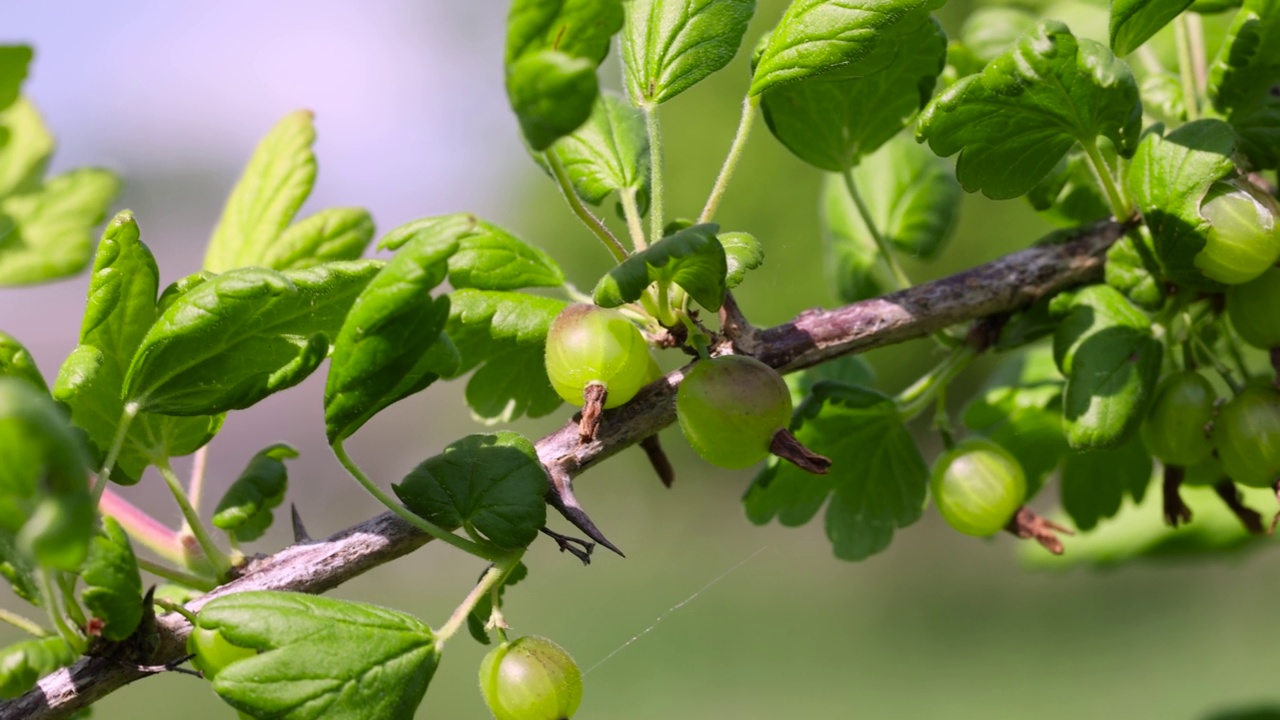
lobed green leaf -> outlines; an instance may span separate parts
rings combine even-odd
[[[1209,76],[1209,93],[1215,110],[1222,114],[1240,135],[1240,149],[1254,169],[1280,169],[1280,55],[1274,49],[1280,45],[1280,0],[1245,0],[1231,27],[1226,41],[1211,66]]]
[[[38,188],[0,199],[0,215],[6,219],[0,223],[0,286],[36,283],[67,276],[80,272],[90,260],[92,253],[92,231],[103,219],[110,204],[120,191],[121,183],[112,173],[97,169],[78,169],[53,177]]]
[[[102,516],[102,531],[91,540],[88,556],[79,574],[87,587],[81,591],[81,599],[94,620],[101,622],[100,636],[108,640],[118,642],[127,639],[136,630],[145,612],[142,583],[135,555],[125,532],[113,517]]]
[[[1149,311],[1155,311],[1162,307],[1166,298],[1166,285],[1147,230],[1142,226],[1122,237],[1108,249],[1105,267],[1105,282],[1118,290],[1136,305]]]
[[[499,549],[513,550],[525,547],[535,539],[546,520],[546,495],[550,482],[532,443],[517,433],[505,431],[490,435],[471,435],[451,444],[440,454],[427,459],[412,470],[394,490],[405,506],[418,515],[448,530],[465,527]]]
[[[281,720],[314,720],[321,717],[355,720],[411,720],[439,663],[440,653],[430,628],[410,615],[372,605],[286,592],[250,591],[221,596],[204,605],[198,617],[199,627],[217,632],[234,645],[259,650],[258,655],[239,660],[220,670],[213,682],[214,690],[234,708],[257,717],[269,717]]]
[[[212,520],[214,526],[226,531],[238,541],[252,541],[261,537],[273,522],[273,509],[281,505],[288,486],[288,475],[284,460],[298,457],[298,451],[287,444],[277,443],[258,452],[249,462],[238,478],[228,489],[216,507]]]
[[[622,42],[625,84],[632,103],[638,107],[656,106],[676,96],[727,65],[738,51],[755,8],[755,0],[626,0]]]
[[[0,330],[0,377],[13,377],[27,382],[37,389],[43,392],[48,392],[47,386],[33,358],[25,347],[15,338]]]
[[[634,193],[641,213],[646,212],[650,190],[649,143],[643,114],[629,105],[622,97],[610,92],[601,92],[588,120],[573,132],[557,140],[548,150],[560,160],[577,195],[586,202],[597,205],[612,192]],[[535,160],[550,172],[545,160],[535,153]]]
[[[39,189],[54,148],[54,140],[34,105],[26,98],[20,98],[0,114],[0,125],[7,133],[7,140],[0,144],[0,197],[35,191]]]
[[[611,308],[637,300],[651,283],[665,284],[674,282],[686,291],[695,301],[708,310],[718,310],[723,302],[726,290],[725,281],[728,270],[724,247],[716,238],[719,226],[715,224],[699,224],[682,229],[632,255],[600,279],[593,293],[594,302],[602,307]]]
[[[1127,55],[1137,49],[1160,30],[1190,6],[1195,0],[1111,0],[1110,17],[1110,46],[1119,56]]]
[[[1093,529],[1101,519],[1113,517],[1119,512],[1126,494],[1140,504],[1152,477],[1153,461],[1136,434],[1118,448],[1097,450],[1067,454],[1061,477],[1061,494],[1063,507],[1079,530],[1086,531]]]
[[[542,250],[516,237],[504,229],[466,213],[456,213],[413,221],[391,231],[380,243],[380,248],[396,250],[412,241],[450,246],[456,242],[456,248],[448,258],[448,279],[454,288],[473,288],[483,290],[512,290],[533,287],[555,287],[564,283],[564,275],[557,263]]]
[[[22,641],[0,650],[0,699],[10,700],[19,697],[34,688],[39,679],[63,667],[70,666],[79,656],[62,637],[53,636]]]
[[[298,270],[310,268],[327,262],[359,259],[372,240],[375,232],[374,222],[368,211],[361,208],[330,208],[316,213],[284,229],[273,243],[265,249],[258,264],[277,270]]]
[[[718,234],[717,238],[724,249],[726,260],[726,275],[725,284],[727,289],[731,289],[739,285],[745,278],[747,272],[762,266],[764,259],[763,245],[753,236],[744,232],[724,232]]]

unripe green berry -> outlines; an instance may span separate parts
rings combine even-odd
[[[1252,282],[1231,286],[1226,295],[1227,309],[1232,325],[1243,340],[1252,346],[1264,349],[1280,347],[1280,268],[1272,266]]]
[[[548,376],[555,391],[567,402],[579,406],[584,405],[584,392],[588,385],[603,384],[608,392],[603,408],[617,407],[631,399],[645,383],[650,367],[650,357],[644,337],[630,321],[618,311],[585,304],[574,304],[566,308],[554,319],[547,333],[545,360]]]
[[[940,456],[932,469],[930,487],[934,502],[940,514],[956,531],[975,536],[986,536],[996,533],[1006,526],[1022,505],[1026,495],[1026,479],[1021,465],[1009,452],[992,441],[982,438],[968,438]]]
[[[503,644],[490,651],[482,661],[479,676],[482,693],[489,708],[497,720],[568,720],[576,711],[582,699],[582,685],[580,671],[567,651],[547,638],[536,636],[526,636]]]
[[[230,642],[217,630],[195,627],[188,636],[187,651],[195,656],[191,660],[191,665],[201,672],[206,679],[211,680],[222,670],[233,662],[257,655],[256,650],[235,645]]]
[[[753,358],[735,354],[696,362],[680,385],[677,396],[677,411],[679,424],[689,444],[705,459],[713,464],[730,469],[747,468],[768,456],[775,433],[790,424],[792,404],[788,387],[775,370]]]
[[[1277,216],[1280,212],[1275,200],[1245,181],[1216,182],[1210,189],[1200,207],[1200,215],[1210,223],[1205,245],[1195,258],[1195,265],[1209,278],[1230,285],[1244,283],[1256,278],[1280,259],[1280,228],[1277,224]]]
[[[1214,417],[1214,403],[1216,396],[1210,383],[1201,375],[1191,370],[1167,375],[1156,389],[1155,398],[1141,429],[1141,435],[1146,448],[1165,464],[1186,467],[1197,465],[1212,456],[1213,444],[1205,430]]]
[[[1215,422],[1213,436],[1223,469],[1234,482],[1253,487],[1270,487],[1280,480],[1280,393],[1273,387],[1254,386],[1247,389],[1222,407]]]

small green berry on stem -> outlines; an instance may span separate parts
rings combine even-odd
[[[940,456],[932,470],[930,487],[936,507],[944,519],[959,532],[980,537],[994,534],[1007,526],[1021,507],[1026,495],[1025,473],[1017,460],[1002,447],[985,438],[967,438]]]
[[[586,304],[575,304],[567,307],[554,319],[547,333],[545,360],[548,376],[555,391],[566,401],[584,408],[580,424],[580,433],[585,443],[594,439],[602,410],[619,406],[630,400],[645,383],[650,365],[648,347],[641,332],[621,312]]]
[[[1238,179],[1213,184],[1200,207],[1200,215],[1210,223],[1204,248],[1196,255],[1194,262],[1204,275],[1219,282],[1230,285],[1246,283],[1256,278],[1280,259],[1280,225],[1277,220],[1280,210],[1275,200],[1246,180]]]
[[[479,674],[480,687],[485,700],[496,720],[570,720],[582,700],[582,683],[580,670],[567,651],[547,638],[538,636],[525,636],[502,644],[490,651],[482,661]]]

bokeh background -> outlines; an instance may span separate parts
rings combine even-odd
[[[886,552],[858,565],[835,560],[818,524],[802,529],[750,526],[738,503],[751,474],[715,470],[688,451],[677,431],[662,435],[680,474],[673,490],[662,489],[638,450],[628,451],[578,481],[581,500],[628,558],[603,554],[588,568],[539,541],[527,558],[531,577],[509,593],[508,618],[519,632],[549,635],[570,650],[587,672],[581,718],[1203,718],[1280,701],[1274,670],[1278,646],[1273,598],[1280,592],[1280,560],[1268,551],[1216,563],[1141,565],[1108,572],[1041,573],[1020,567],[1011,536],[983,542],[953,533],[930,511]],[[503,2],[231,0],[215,3],[45,1],[0,4],[0,42],[32,42],[38,53],[27,88],[60,142],[53,170],[97,164],[120,172],[128,186],[119,206],[132,208],[168,282],[196,270],[223,200],[259,137],[289,110],[311,108],[317,115],[320,181],[303,214],[332,205],[365,205],[384,231],[410,219],[467,209],[551,250],[577,285],[589,288],[610,258],[566,211],[554,187],[526,156],[502,91]],[[822,176],[785,153],[760,122],[718,219],[727,227],[750,230],[765,243],[768,259],[739,295],[746,313],[759,324],[775,324],[808,307],[836,303],[824,280],[816,199]],[[299,447],[290,495],[314,535],[322,536],[372,516],[379,507],[344,475],[324,444],[320,409],[323,372],[299,387],[232,416],[211,449],[210,482],[214,499],[256,450],[277,440]],[[745,52],[727,69],[664,107],[670,215],[697,213],[728,146],[747,80]],[[436,386],[384,413],[348,444],[353,456],[384,486],[458,436],[477,431],[454,384]],[[336,590],[335,596],[387,604],[440,625],[482,569],[477,562],[447,548],[430,546]],[[83,276],[45,286],[0,292],[0,326],[26,343],[50,381],[75,342],[87,283]],[[1022,204],[969,197],[955,239],[938,262],[906,266],[920,280],[942,275],[1025,246],[1048,228]],[[100,718],[228,718],[234,716],[199,679],[173,674],[127,687],[96,706]],[[450,643],[419,717],[488,718],[474,679],[483,649],[463,634]],[[873,353],[883,390],[896,390],[936,360],[932,346],[922,342]],[[154,476],[124,494],[176,525],[179,516]],[[748,44],[776,20],[785,3],[761,0]],[[564,422],[568,410],[516,428],[535,437]],[[268,553],[290,541],[279,526],[250,549]],[[957,405],[984,380],[981,365],[960,379]],[[1082,23],[1099,23],[1102,8],[1072,10]],[[951,31],[964,8],[959,4],[941,13]],[[0,627],[0,643],[17,640],[16,632]]]

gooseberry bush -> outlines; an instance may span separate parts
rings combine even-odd
[[[163,670],[201,672],[217,695],[246,718],[412,718],[455,634],[498,643],[478,671],[483,696],[498,719],[569,718],[582,700],[582,676],[567,653],[545,637],[515,635],[520,611],[507,607],[507,590],[529,572],[522,556],[543,535],[586,564],[598,543],[621,554],[573,494],[573,479],[627,446],[640,443],[665,484],[676,476],[654,433],[677,421],[692,448],[716,466],[758,469],[742,500],[752,522],[806,525],[821,511],[835,557],[856,562],[880,553],[933,502],[944,520],[964,534],[1023,537],[1032,564],[1109,564],[1156,555],[1217,553],[1262,545],[1280,486],[1280,238],[1275,173],[1280,164],[1280,11],[1277,0],[1113,0],[1105,36],[1083,37],[1054,15],[1070,6],[977,6],[950,37],[934,17],[943,0],[794,0],[763,37],[746,38],[753,0],[513,0],[507,20],[506,89],[529,153],[615,265],[586,293],[568,283],[554,258],[511,231],[464,212],[410,222],[380,237],[381,259],[363,259],[376,233],[366,210],[339,207],[296,218],[317,177],[311,114],[289,114],[262,140],[228,199],[199,270],[166,285],[131,212],[109,215],[120,181],[103,169],[44,176],[53,141],[20,89],[33,53],[23,46],[0,47],[0,284],[23,285],[74,275],[92,263],[79,343],[49,384],[19,340],[0,333],[0,574],[48,623],[9,613],[3,618],[34,636],[0,652],[0,718],[67,718],[123,684]],[[247,555],[288,495],[289,445],[264,447],[207,517],[198,504],[201,460],[225,421],[318,371],[327,359],[323,422],[335,459],[391,513],[318,543],[293,519],[299,544],[270,555]],[[848,306],[807,312],[776,328],[753,327],[730,293],[764,262],[770,241],[715,222],[742,152],[759,120],[788,150],[829,175],[820,203],[832,286]],[[367,476],[343,444],[381,410],[436,383],[457,380],[485,425],[583,409],[560,430],[536,441],[504,429],[466,435],[394,482]],[[727,65],[739,51],[752,53],[740,123],[709,195],[694,200],[665,194],[661,106]],[[480,580],[437,627],[400,611],[315,595],[431,539],[475,556]],[[939,255],[954,224],[962,191],[1026,201],[1062,229],[1025,250],[951,277],[913,287],[899,259]],[[939,347],[942,362],[900,392],[885,393],[858,352],[915,339]],[[154,467],[186,520],[181,530],[165,529],[111,491],[137,482]],[[983,352],[1003,356],[992,382],[953,417],[947,388]],[[601,88],[601,67],[611,53],[622,62],[622,92]],[[1027,507],[1053,488],[1062,509],[1043,516]],[[931,467],[918,442],[933,433],[945,449]],[[197,468],[184,483],[170,461],[191,454]],[[548,527],[548,504],[576,528],[565,534]]]

